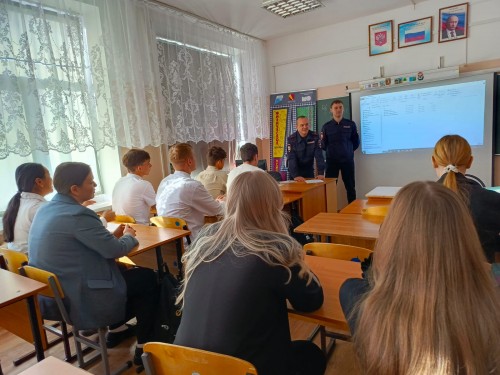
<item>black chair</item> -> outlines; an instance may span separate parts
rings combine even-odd
[[[282,177],[280,172],[274,171],[267,171],[271,176],[272,177],[278,182],[281,182],[282,181]]]

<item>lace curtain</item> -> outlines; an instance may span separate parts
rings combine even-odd
[[[159,72],[162,94],[160,106],[166,124],[168,145],[176,142],[247,141],[254,142],[256,138],[268,138],[269,134],[267,102],[268,93],[265,76],[265,54],[263,42],[217,26],[169,8],[151,5],[149,14],[152,26],[157,36],[157,45],[159,64]]]
[[[109,93],[103,84],[105,68],[100,58],[102,48],[92,36],[85,38],[85,29],[89,26],[100,30],[97,8],[73,2],[57,1],[58,8],[54,8],[55,2],[24,2],[0,0],[0,159],[6,158],[11,153],[26,156],[37,150],[45,152],[55,150],[65,153],[77,150],[84,151],[88,146],[98,150],[106,146],[114,146],[116,138],[108,105]],[[91,25],[84,25],[84,17],[93,20]]]
[[[178,142],[245,141],[253,141],[257,138],[268,138],[266,69],[264,43],[168,8],[141,0],[0,0],[0,145],[0,159],[6,158],[10,153],[26,156],[36,151],[55,151],[65,153],[89,148],[100,150],[107,146],[137,147],[156,146]]]

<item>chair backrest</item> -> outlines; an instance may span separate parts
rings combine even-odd
[[[155,226],[164,228],[181,229],[188,230],[187,224],[185,220],[180,218],[172,217],[159,216],[155,216],[150,218],[150,222],[155,225]]]
[[[196,374],[201,375],[218,375],[222,374],[241,375],[257,375],[257,371],[252,364],[244,360],[234,357],[213,352],[170,344],[152,342],[144,344],[144,349],[143,360],[147,375],[158,374],[165,374],[188,375]]]
[[[0,248],[0,254],[3,255],[7,268],[10,271],[19,274],[19,268],[24,265],[28,263],[28,256],[21,252],[4,248]]]
[[[114,220],[113,220],[114,222],[123,223],[128,223],[135,224],[136,222],[136,221],[132,216],[126,215],[116,215]]]
[[[48,287],[41,290],[38,294],[48,297],[53,298],[56,302],[63,319],[66,323],[71,324],[71,321],[69,317],[69,314],[65,306],[63,301],[64,297],[64,293],[57,276],[54,273],[31,266],[25,265],[20,268],[20,273],[24,276],[28,277],[34,280],[38,281],[47,285]]]
[[[269,173],[273,179],[274,179],[278,182],[281,182],[282,180],[282,176],[280,172],[274,171],[267,171],[267,173]]]
[[[362,247],[340,244],[326,243],[314,242],[312,243],[305,244],[303,248],[307,255],[311,255],[349,261],[354,259],[355,260],[363,261],[366,257],[367,258],[373,251]]]
[[[0,268],[6,270],[8,270],[6,262],[4,257],[1,253],[0,256]]]

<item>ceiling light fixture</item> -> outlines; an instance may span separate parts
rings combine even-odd
[[[296,15],[324,6],[319,0],[264,0],[261,7],[281,17],[286,18],[293,15]]]

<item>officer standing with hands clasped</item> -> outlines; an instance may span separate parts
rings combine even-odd
[[[348,204],[356,199],[355,178],[354,152],[359,146],[359,136],[357,130],[356,125],[353,121],[343,118],[344,109],[343,104],[340,100],[336,99],[331,104],[330,109],[333,119],[324,124],[320,136],[322,149],[326,151],[326,178],[338,178],[340,170],[343,180],[347,193]]]
[[[314,178],[314,160],[316,160],[318,174],[315,178],[324,179],[324,174],[325,164],[318,134],[309,130],[309,121],[307,117],[303,116],[298,116],[296,122],[296,129],[298,130],[288,137],[288,152],[287,157],[288,167],[288,171],[291,179],[301,182],[308,178]]]

